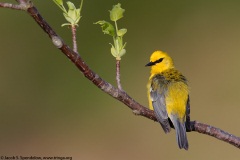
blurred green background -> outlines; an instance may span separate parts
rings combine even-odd
[[[101,91],[89,82],[63,54],[53,45],[48,37],[26,12],[0,8],[0,15],[1,23],[0,27],[1,33],[0,43],[1,47],[0,64],[0,155],[43,156],[70,156],[74,159],[87,160],[123,160],[128,160],[193,159],[198,160],[239,159],[239,149],[208,136],[194,132],[187,134],[190,146],[189,151],[179,150],[177,146],[174,131],[168,135],[164,134],[159,124],[145,118],[133,115],[130,109]],[[118,24],[120,28],[125,27],[129,30],[125,37],[127,44],[127,53],[123,58],[121,64],[121,79],[123,87],[133,98],[147,107],[146,86],[149,74],[149,68],[144,67],[153,51],[160,49],[169,53],[175,61],[176,67],[188,78],[191,89],[191,118],[220,128],[235,135],[240,135],[240,115],[240,82],[239,62],[240,56],[240,0],[228,0],[194,1],[154,0],[146,1],[84,0],[82,19],[77,31],[78,48],[82,57],[90,67],[104,79],[115,85],[115,61],[110,52],[110,47],[108,43],[112,41],[111,36],[103,35],[99,26],[92,24],[99,20],[109,20],[109,11],[114,4],[121,3],[123,8],[126,9],[125,16]],[[50,0],[46,1],[32,0],[41,14],[64,40],[68,44],[72,46],[70,28],[59,26],[65,22],[60,9]],[[80,4],[80,0],[71,0],[76,4]],[[3,2],[16,2],[12,0],[0,1]]]

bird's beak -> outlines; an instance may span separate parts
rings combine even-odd
[[[150,62],[146,64],[145,67],[151,66],[155,64],[152,62]]]

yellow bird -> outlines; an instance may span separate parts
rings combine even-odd
[[[173,60],[167,53],[160,51],[155,51],[150,58],[150,62],[145,66],[151,66],[151,74],[147,85],[148,93],[149,104],[149,108],[154,111],[157,119],[161,125],[165,133],[169,133],[171,129],[171,126],[175,128],[176,132],[176,137],[178,145],[180,149],[185,148],[183,149],[188,150],[188,143],[185,124],[186,118],[186,112],[190,112],[189,97],[189,90],[186,79],[179,71],[174,68]]]

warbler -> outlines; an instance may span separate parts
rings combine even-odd
[[[151,54],[150,61],[146,66],[151,66],[151,71],[149,79],[147,86],[148,91],[149,107],[152,110],[154,110],[156,117],[158,121],[161,125],[165,133],[169,133],[171,129],[171,126],[175,128],[177,142],[180,149],[185,148],[183,149],[188,150],[188,143],[185,124],[186,118],[186,113],[188,110],[190,115],[189,92],[189,88],[187,84],[187,80],[179,71],[175,69],[173,61],[171,57],[167,53],[160,51],[156,51]],[[186,108],[189,107],[189,110]]]

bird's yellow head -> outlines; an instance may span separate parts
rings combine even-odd
[[[154,52],[153,52],[150,58],[150,62],[147,64],[145,65],[147,66],[151,66],[151,74],[155,74],[160,73],[168,69],[174,68],[173,60],[172,59],[167,53],[160,51],[156,51]]]

